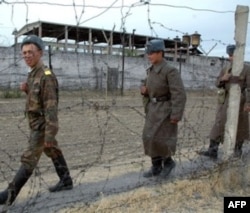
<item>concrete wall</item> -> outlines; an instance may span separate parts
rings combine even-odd
[[[117,70],[117,76],[115,84],[116,88],[121,88],[122,82],[122,56],[79,53],[70,52],[54,51],[51,58],[53,69],[57,76],[59,81],[60,87],[64,89],[76,89],[80,88],[97,89],[106,89],[108,75],[107,77],[108,70],[112,70],[112,74]],[[190,88],[194,89],[201,88],[212,88],[214,85],[214,80],[220,70],[223,62],[217,58],[194,56],[190,56],[186,59],[182,55],[182,63],[169,61],[169,63],[179,69],[181,69],[181,74],[186,88]],[[0,87],[17,87],[21,81],[25,81],[28,70],[21,57],[19,48],[16,52],[13,47],[4,48],[0,46]],[[124,64],[124,89],[138,88],[140,84],[140,80],[144,78],[146,74],[145,70],[149,65],[147,59],[142,57],[125,57]],[[49,57],[48,52],[45,52],[43,59],[45,64],[49,65]]]

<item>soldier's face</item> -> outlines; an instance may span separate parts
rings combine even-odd
[[[162,58],[162,52],[152,52],[154,53],[149,53],[148,56],[148,60],[149,60],[151,64],[157,64],[161,62]]]
[[[24,46],[23,44],[22,51],[22,55],[24,59],[26,64],[31,68],[35,67],[38,62],[39,62],[41,57],[42,57],[42,52],[36,45],[32,44],[25,44]]]

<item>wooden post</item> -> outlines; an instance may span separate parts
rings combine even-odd
[[[238,84],[231,84],[229,92],[229,103],[227,111],[227,119],[225,127],[224,144],[223,143],[224,158],[227,159],[233,154],[236,138],[238,122],[241,90]],[[241,6],[237,5],[235,16],[235,36],[236,48],[234,52],[233,64],[232,69],[232,76],[239,76],[243,68],[244,64],[244,55],[246,42],[246,38],[248,21],[249,7],[247,6]]]

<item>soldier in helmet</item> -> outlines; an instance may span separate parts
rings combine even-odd
[[[242,147],[244,140],[249,138],[249,122],[248,113],[250,110],[250,94],[248,90],[250,89],[250,66],[245,64],[239,78],[232,76],[231,69],[232,71],[233,56],[235,48],[235,45],[227,45],[226,51],[229,57],[230,64],[222,69],[216,81],[216,86],[218,89],[218,106],[215,121],[209,135],[210,141],[209,148],[205,151],[201,151],[197,153],[209,157],[213,159],[217,159],[218,155],[218,149],[219,145],[223,142],[224,132],[227,114],[227,109],[229,97],[229,89],[231,83],[238,83],[241,89],[240,105],[237,131],[236,140],[234,151],[234,156],[239,158],[242,154]]]
[[[21,90],[25,92],[27,96],[26,101],[26,117],[27,115],[30,129],[30,135],[28,147],[21,157],[21,165],[15,176],[6,189],[0,193],[0,204],[10,205],[13,203],[21,189],[31,176],[43,152],[51,159],[53,163],[60,180],[56,185],[49,188],[50,192],[72,189],[73,185],[69,170],[62,152],[57,143],[56,136],[58,129],[58,84],[57,79],[54,73],[44,65],[41,59],[44,49],[43,41],[35,35],[28,35],[23,41],[21,45],[21,49],[23,57],[30,70],[28,75],[27,82],[21,85]]]
[[[175,155],[177,139],[178,123],[182,118],[186,101],[186,94],[180,74],[177,69],[169,65],[167,61],[164,58],[164,50],[165,48],[164,41],[160,39],[154,39],[149,41],[146,47],[146,52],[151,65],[147,70],[147,77],[144,85],[141,86],[141,94],[149,100],[145,106],[146,118],[142,137],[145,154],[151,157],[152,167],[143,174],[145,178],[155,176],[167,177],[171,171],[175,167],[175,163],[171,156]]]

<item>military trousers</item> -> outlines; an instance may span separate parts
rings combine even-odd
[[[58,146],[58,144],[56,140],[53,142],[53,146],[48,148],[44,146],[45,131],[43,130],[31,130],[30,132],[30,136],[28,146],[26,150],[24,152],[21,157],[21,162],[26,169],[31,172],[35,169],[43,152],[47,155],[46,156],[52,159],[56,159],[57,157],[62,155],[62,151],[61,150]]]

